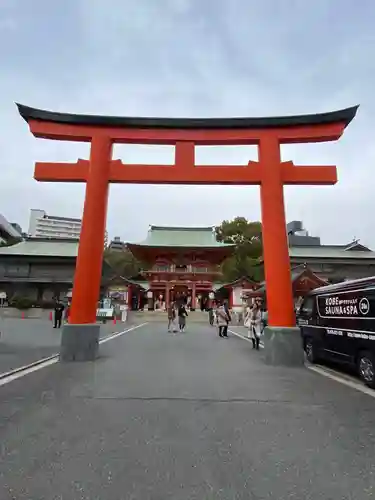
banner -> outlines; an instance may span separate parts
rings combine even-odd
[[[366,295],[370,295],[364,290],[359,291],[345,292],[340,293],[318,296],[317,299],[318,316],[325,318],[361,318],[365,319],[373,317],[375,312],[374,310],[375,294],[372,303]]]

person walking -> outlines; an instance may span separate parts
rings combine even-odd
[[[228,330],[229,322],[231,322],[231,316],[229,308],[228,301],[226,300],[224,300],[224,309],[226,314],[227,320],[227,322],[224,331],[224,336],[227,337],[228,337]]]
[[[178,309],[178,314],[179,328],[180,332],[184,332],[186,327],[186,318],[188,315],[184,303],[181,303]]]
[[[219,337],[226,338],[227,338],[228,320],[228,316],[226,310],[226,309],[223,303],[222,303],[220,304],[219,304],[216,310],[217,323],[218,325]]]
[[[252,341],[253,347],[254,349],[259,350],[260,339],[262,323],[261,301],[257,298],[251,310],[250,323],[250,337]]]
[[[247,332],[247,336],[250,340],[251,336],[251,316],[252,308],[248,303],[245,310],[244,323],[244,327],[247,328],[248,334]]]
[[[169,332],[173,331],[175,334],[176,330],[176,322],[175,324],[176,318],[176,310],[175,303],[173,302],[171,302],[168,307],[167,309],[168,319],[168,332]]]
[[[70,312],[71,304],[68,302],[65,312],[65,323],[68,323],[69,321]]]
[[[61,328],[63,312],[65,308],[63,304],[58,300],[57,300],[55,305],[54,312],[54,324],[53,328]]]
[[[214,309],[214,304],[211,302],[210,306],[208,310],[209,319],[209,323],[212,327],[214,323],[214,316],[215,318]]]

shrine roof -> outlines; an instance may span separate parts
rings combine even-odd
[[[371,259],[375,259],[375,252],[370,250],[365,250],[367,251],[351,249],[346,247],[322,245],[320,246],[311,246],[289,247],[289,254],[291,258],[316,258],[349,259],[365,259],[363,260]]]
[[[253,129],[289,127],[319,125],[337,123],[343,123],[347,126],[352,121],[356,114],[358,106],[351,107],[336,111],[324,113],[270,117],[246,117],[224,118],[175,118],[153,117],[130,117],[76,114],[56,112],[34,108],[17,103],[19,113],[25,121],[34,120],[64,124],[134,128],[173,129]]]
[[[133,285],[142,288],[144,288],[143,284],[146,283],[147,285],[147,282],[143,282],[136,280],[130,279],[126,277],[119,275],[115,274],[117,275],[112,276],[108,281],[108,285],[109,284],[112,282],[121,282],[128,285]]]
[[[290,259],[319,259],[352,260],[375,260],[375,252],[366,247],[361,245],[357,245],[358,249],[352,244],[347,245],[336,245],[296,246],[292,246],[288,248]],[[264,260],[262,256],[259,260],[257,265],[264,265]]]
[[[292,284],[296,282],[306,273],[308,273],[316,278],[316,280],[321,282],[322,285],[328,283],[323,279],[321,278],[312,271],[309,267],[304,264],[301,264],[291,269],[291,278]],[[259,293],[265,293],[266,289],[266,282],[264,281],[260,283],[260,287],[254,292]]]
[[[79,241],[72,239],[64,239],[30,238],[11,246],[0,248],[0,256],[12,256],[59,257],[65,257],[76,258],[78,253],[78,247]]]
[[[238,284],[242,284],[243,282],[247,282],[254,285],[259,286],[260,284],[248,276],[243,276],[231,282],[225,283],[224,282],[221,286],[222,288],[227,287],[234,286]]]
[[[165,248],[169,247],[174,248],[185,248],[214,249],[233,248],[234,244],[228,244],[216,241],[214,227],[177,227],[151,226],[146,239],[138,244],[128,244],[129,247],[140,247],[161,248]]]

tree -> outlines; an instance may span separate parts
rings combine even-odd
[[[0,241],[0,247],[9,247],[14,245],[18,243],[20,243],[21,239],[13,238],[11,238],[6,241]]]
[[[230,221],[225,220],[215,228],[216,232],[216,237],[218,241],[235,245],[235,250],[233,256],[229,257],[222,265],[222,272],[225,281],[232,281],[246,275],[259,282],[262,278],[262,269],[259,265],[259,259],[262,255],[263,251],[262,246],[262,227],[260,222],[251,222],[243,217],[237,217]]]
[[[141,270],[141,265],[133,255],[128,249],[122,251],[116,250],[112,250],[108,248],[104,252],[104,258],[106,262],[110,265],[117,275],[122,276],[128,278],[138,275]]]

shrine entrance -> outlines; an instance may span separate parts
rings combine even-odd
[[[98,351],[99,326],[96,322],[96,306],[100,289],[109,183],[260,185],[263,245],[269,325],[265,337],[266,362],[277,364],[303,364],[303,356],[298,331],[295,327],[295,318],[284,204],[283,185],[328,185],[337,183],[336,166],[295,166],[292,161],[281,162],[280,148],[282,144],[334,141],[339,139],[356,114],[357,106],[330,113],[262,118],[196,119],[108,117],[104,116],[65,114],[36,109],[17,104],[20,114],[27,122],[34,136],[47,139],[84,142],[91,143],[89,160],[80,159],[75,163],[35,163],[35,180],[47,182],[86,182],[86,191],[80,240],[74,282],[70,323],[64,327],[60,355],[61,360],[94,359]],[[175,165],[139,165],[123,164],[121,160],[112,159],[113,143],[162,144],[175,146]],[[248,165],[195,165],[195,145],[254,145],[258,147],[259,161],[249,161]]]

